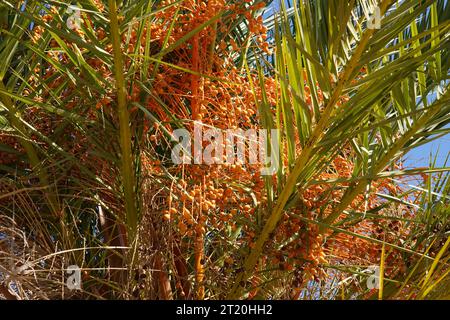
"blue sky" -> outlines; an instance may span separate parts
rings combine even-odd
[[[450,134],[447,134],[446,136],[414,149],[412,150],[404,157],[405,161],[405,165],[409,167],[415,167],[428,166],[430,157],[430,154],[436,155],[437,152],[438,154],[436,166],[439,167],[443,166],[446,158],[450,151]],[[450,167],[450,163],[446,165]]]
[[[440,167],[444,166],[445,161],[450,151],[450,134],[445,135],[445,136],[413,149],[404,157],[406,167],[419,167],[428,166],[430,162],[430,154],[434,160],[435,155],[436,157],[436,167]],[[428,95],[427,99],[428,103],[433,103],[436,99],[436,94],[435,93]],[[450,124],[445,127],[450,129]],[[420,100],[417,101],[419,104]],[[447,166],[450,166],[448,163]]]

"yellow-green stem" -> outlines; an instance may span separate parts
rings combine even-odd
[[[395,157],[395,156],[414,135],[440,110],[441,103],[439,102],[430,110],[425,114],[400,138],[396,141],[385,155],[378,161],[374,169],[374,175],[376,175],[384,169]],[[325,218],[323,222],[329,225],[333,223],[339,216],[351,203],[356,196],[365,190],[369,179],[364,179],[359,181],[357,185],[348,189],[339,204],[330,215]],[[320,232],[324,232],[326,228],[322,226],[319,229]],[[448,90],[445,95],[448,96]]]
[[[326,127],[329,125],[329,121],[345,86],[349,81],[363,53],[368,42],[375,31],[374,29],[367,29],[364,33],[361,40],[346,67],[343,75],[340,79],[335,89],[331,98],[328,102],[321,117],[308,141],[297,159],[293,168],[280,195],[272,212],[259,235],[253,247],[245,260],[242,272],[238,273],[234,282],[232,289],[227,297],[229,299],[237,299],[241,297],[246,282],[249,276],[253,271],[262,252],[265,243],[277,225],[283,213],[286,204],[306,163],[309,161],[311,154],[317,143],[323,135]],[[385,13],[392,0],[384,0],[380,6],[381,14]]]
[[[117,108],[118,108],[121,154],[121,176],[125,201],[126,219],[128,230],[128,235],[129,243],[132,243],[136,234],[138,214],[136,203],[137,201],[135,190],[135,174],[133,162],[131,133],[129,121],[129,113],[127,105],[123,60],[121,45],[120,30],[117,9],[116,0],[109,0],[110,26],[110,31],[113,48],[114,62],[115,85],[117,94]]]

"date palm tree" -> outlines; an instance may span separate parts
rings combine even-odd
[[[321,261],[321,268],[328,271],[321,280],[313,277],[294,298],[448,298],[449,274],[449,183],[447,165],[406,169],[398,164],[409,151],[447,134],[450,113],[449,80],[449,3],[444,0],[257,1],[224,1],[230,6],[196,25],[182,25],[189,13],[185,3],[193,2],[201,8],[201,1],[93,0],[73,1],[72,7],[57,1],[28,0],[23,2],[0,0],[0,201],[0,280],[0,293],[7,298],[51,298],[78,295],[84,298],[149,298],[153,299],[228,298],[292,298],[295,270],[268,269],[264,262],[269,248],[282,247],[292,239],[278,242],[274,236],[290,218],[317,229],[324,249],[342,234],[379,246],[380,288],[376,293],[355,284],[365,266]],[[187,74],[186,79],[220,81],[197,70],[194,53],[199,50],[212,61],[214,55],[231,61],[247,82],[258,109],[256,122],[266,129],[279,129],[280,167],[273,177],[264,177],[265,205],[254,205],[258,216],[243,223],[232,221],[226,238],[211,224],[200,244],[183,243],[183,236],[160,213],[168,205],[158,194],[171,192],[175,185],[187,189],[172,167],[163,165],[156,174],[144,171],[148,159],[158,163],[170,154],[170,133],[165,129],[168,122],[173,129],[189,127],[187,120],[195,120],[196,104],[184,96],[194,96],[196,88],[155,94],[156,82],[164,78],[164,70],[173,69]],[[354,228],[363,223],[377,224],[380,220],[399,221],[409,232],[403,238],[376,238]],[[83,289],[80,293],[61,290],[61,275],[71,263],[82,268]],[[325,199],[320,209],[311,209],[302,195],[316,185],[340,196]],[[384,278],[384,264],[393,250],[399,254],[407,269]],[[263,14],[268,35],[265,49],[254,35],[253,20],[271,8],[272,14]],[[346,177],[330,178],[331,165],[343,157],[352,164]],[[245,223],[252,228],[254,243],[237,244]],[[387,181],[402,193],[381,193],[372,187],[380,181]],[[199,48],[198,37],[206,30],[215,32],[212,45]],[[177,56],[192,55],[193,65],[177,65]],[[228,264],[234,271],[219,279],[215,273]],[[368,198],[380,199],[375,206],[354,206],[355,201],[369,202]],[[178,109],[187,110],[186,120],[167,105],[174,100]],[[160,130],[165,139],[153,144],[154,130]],[[420,183],[408,184],[405,177],[425,177]],[[162,25],[158,42],[151,25]],[[181,37],[173,38],[178,29],[189,28]],[[268,78],[275,80],[271,90],[265,82]],[[399,208],[406,208],[410,215],[398,214]],[[293,238],[297,239],[305,229],[299,229]],[[210,265],[205,273],[200,266]],[[257,284],[251,279],[257,273]]]

